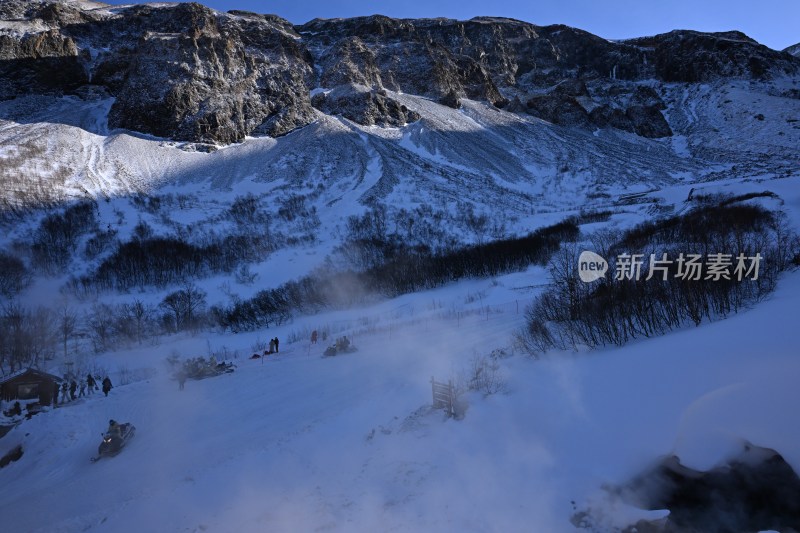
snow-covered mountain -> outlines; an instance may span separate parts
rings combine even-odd
[[[736,196],[785,213],[786,246],[795,246],[786,230],[800,231],[800,59],[792,49],[774,51],[737,32],[711,33],[684,31],[615,42],[564,25],[543,26],[502,18],[396,20],[380,16],[312,21],[297,27],[275,15],[215,11],[191,2],[115,6],[84,0],[0,1],[0,291],[4,324],[18,316],[58,325],[36,360],[57,374],[79,369],[111,374],[117,386],[108,399],[93,397],[36,415],[0,439],[0,457],[19,443],[24,456],[0,471],[0,515],[15,531],[305,530],[618,531],[644,520],[662,525],[666,511],[620,497],[617,490],[661,456],[678,456],[687,467],[706,470],[736,456],[742,443],[776,449],[797,472],[800,422],[786,406],[797,404],[794,306],[800,283],[789,273],[769,300],[731,319],[600,352],[593,358],[561,353],[542,362],[522,357],[515,342],[527,306],[550,280],[541,266],[375,302],[346,277],[334,278],[338,294],[353,295],[353,309],[314,308],[279,316],[265,329],[246,331],[210,317],[196,327],[183,327],[169,296],[201,290],[206,308],[232,306],[310,274],[340,274],[379,264],[384,254],[442,253],[516,237],[571,217],[585,239],[691,209],[687,198]],[[458,422],[429,409],[430,377],[455,380],[496,371],[503,394],[464,393],[468,411]],[[202,355],[236,361],[235,374],[194,382],[181,394],[163,360]],[[137,438],[119,457],[90,466],[101,428],[111,417],[137,424]],[[152,252],[163,262],[145,276],[113,277]],[[342,357],[322,358],[326,345],[346,334],[360,350]],[[281,357],[250,360],[274,335],[281,338]],[[324,344],[310,344],[312,329],[331,335]],[[177,257],[201,266],[164,266]],[[14,348],[0,338],[0,356]]]
[[[167,183],[206,182],[218,190],[252,181],[273,188],[325,187],[327,205],[342,195],[330,191],[358,183],[358,201],[395,203],[402,187],[435,188],[442,198],[477,198],[463,189],[474,184],[490,205],[517,212],[540,208],[545,191],[570,190],[570,199],[585,200],[585,192],[601,194],[610,186],[653,188],[682,176],[712,180],[714,172],[731,165],[749,174],[754,160],[768,160],[775,171],[795,165],[796,124],[785,122],[797,114],[796,77],[800,60],[757,44],[742,34],[678,32],[616,44],[566,26],[541,27],[507,19],[444,20],[394,20],[383,17],[317,21],[296,28],[276,17],[239,12],[219,13],[195,4],[161,4],[115,7],[83,2],[13,2],[5,2],[0,33],[5,54],[0,76],[7,166],[26,178],[4,187],[4,201],[13,205],[150,191]],[[216,149],[196,142],[237,143],[218,153],[186,153]],[[15,157],[37,169],[32,175]],[[573,182],[585,190],[572,197]],[[254,135],[289,135],[284,139]]]
[[[739,34],[674,33],[615,44],[571,28],[538,26],[502,19],[397,21],[380,17],[312,22],[297,28],[275,18],[243,13],[221,14],[194,4],[105,7],[96,4],[7,2],[1,38],[7,43],[0,78],[7,99],[0,102],[0,156],[4,171],[0,197],[9,227],[4,246],[31,241],[42,214],[36,207],[60,205],[84,198],[100,200],[96,228],[73,245],[81,253],[89,242],[107,242],[87,262],[79,257],[61,272],[88,276],[142,221],[156,233],[200,244],[242,234],[245,228],[229,217],[232,203],[251,194],[270,227],[246,225],[272,242],[270,257],[258,252],[250,262],[265,284],[274,286],[314,268],[346,236],[348,217],[384,208],[389,226],[408,242],[436,248],[525,233],[581,210],[618,211],[621,196],[676,188],[685,192],[706,183],[792,176],[800,162],[800,105],[796,58],[765,48]],[[640,198],[625,208],[646,216],[681,211],[680,199]],[[286,271],[286,254],[311,253],[316,259]],[[225,57],[217,53],[224,42],[238,50]],[[214,293],[222,281],[215,278],[205,289]],[[140,196],[159,197],[157,205]],[[228,301],[221,294],[209,303]]]
[[[107,198],[157,190],[166,185],[206,184],[217,193],[250,190],[273,194],[322,192],[314,201],[319,209],[351,199],[356,203],[406,204],[411,191],[419,191],[438,207],[459,198],[518,217],[535,211],[601,204],[611,189],[647,190],[681,181],[758,175],[760,167],[781,175],[797,164],[797,75],[800,59],[762,46],[739,33],[705,34],[685,31],[615,43],[566,26],[541,27],[508,19],[436,20],[394,20],[379,16],[347,20],[316,20],[297,28],[276,17],[241,12],[219,13],[196,4],[158,4],[112,7],[93,2],[49,1],[4,3],[0,32],[4,53],[0,82],[5,99],[0,105],[6,173],[2,199],[7,206],[34,205],[86,197]]]

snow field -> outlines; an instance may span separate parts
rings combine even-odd
[[[666,454],[677,454],[688,467],[707,469],[735,452],[744,440],[778,450],[795,469],[800,469],[800,416],[791,408],[800,398],[795,382],[800,374],[793,309],[800,293],[798,273],[786,275],[774,296],[753,309],[726,320],[594,353],[554,354],[539,362],[517,355],[499,360],[507,392],[486,397],[470,392],[463,420],[452,420],[429,410],[431,375],[445,381],[467,367],[472,356],[511,346],[511,334],[523,322],[513,298],[524,280],[541,281],[544,273],[533,271],[490,282],[467,282],[348,313],[354,326],[366,312],[388,316],[400,306],[413,306],[419,311],[396,319],[395,327],[354,335],[358,353],[321,358],[325,343],[282,342],[282,353],[263,362],[239,357],[236,373],[202,381],[189,381],[182,393],[158,363],[174,345],[106,355],[107,362],[158,369],[153,378],[113,389],[108,399],[97,396],[32,418],[1,440],[2,450],[21,442],[26,455],[0,472],[0,511],[14,529],[28,531],[232,531],[421,531],[572,531],[569,519],[575,508],[592,507],[609,527],[642,513],[609,497],[600,487],[625,481]],[[118,457],[89,464],[107,420],[111,418],[135,423],[138,435]],[[247,335],[204,339],[212,344],[241,345]],[[298,323],[259,333],[284,338]],[[344,314],[312,317],[316,323],[344,319]],[[464,313],[456,317],[442,311],[458,304]],[[482,291],[482,303],[464,304]]]

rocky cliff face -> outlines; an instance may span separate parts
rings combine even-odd
[[[5,98],[27,93],[74,92],[79,86],[98,85],[117,98],[109,114],[109,125],[174,139],[226,143],[242,140],[248,134],[282,135],[313,120],[314,113],[310,103],[309,86],[313,83],[312,59],[289,23],[276,17],[242,13],[220,14],[198,4],[142,5],[121,8],[99,7],[84,9],[69,3],[44,2],[22,9],[14,1],[5,8],[8,19],[22,15],[0,35],[2,59],[0,94]]]
[[[283,21],[248,15],[223,17],[195,4],[183,4],[169,10],[144,8],[139,15],[159,22],[141,33],[129,51],[118,52],[113,49],[97,65],[104,82],[118,96],[109,116],[111,125],[173,138],[228,143],[240,140],[247,134],[282,135],[313,120],[308,88],[312,73],[310,59],[290,27]]]
[[[740,77],[763,78],[775,72],[797,73],[798,63],[786,53],[773,50],[761,45],[740,32],[727,32],[711,34],[691,31],[674,31],[669,33],[649,38],[642,38],[629,41],[633,45],[641,46],[652,50],[655,73],[658,79],[669,82],[699,82],[708,81],[722,77]]]
[[[197,4],[161,4],[114,7],[94,2],[6,0],[0,8],[0,100],[26,94],[76,93],[84,86],[93,85],[115,97],[108,125],[179,140],[231,143],[253,134],[279,136],[311,122],[319,111],[343,116],[360,124],[400,125],[420,118],[390,96],[393,91],[426,96],[451,107],[458,107],[462,98],[477,99],[558,124],[579,127],[613,127],[649,137],[670,136],[659,95],[642,82],[649,80],[692,83],[723,77],[761,78],[800,71],[800,60],[788,53],[773,51],[739,33],[709,34],[685,31],[614,43],[568,26],[541,26],[499,18],[398,20],[380,16],[312,21],[296,28],[279,17],[235,11],[222,14]],[[310,91],[323,88],[313,100]]]

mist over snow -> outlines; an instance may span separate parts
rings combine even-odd
[[[800,294],[800,277],[787,274],[775,296],[752,310],[713,324],[590,354],[560,354],[536,362],[518,355],[498,360],[506,387],[501,394],[469,393],[463,420],[450,419],[430,408],[430,377],[456,380],[473,356],[501,349],[512,355],[510,332],[523,322],[515,307],[525,284],[545,280],[544,271],[535,270],[486,282],[464,282],[448,288],[389,301],[372,308],[313,317],[273,330],[281,339],[298,330],[325,324],[343,328],[359,349],[356,353],[322,358],[323,343],[312,346],[306,338],[283,344],[279,355],[250,361],[245,346],[258,335],[205,335],[99,357],[108,367],[154,368],[153,377],[113,389],[108,398],[96,395],[31,418],[0,440],[3,452],[20,442],[26,451],[22,459],[1,470],[0,506],[8,528],[27,531],[260,530],[524,530],[569,531],[572,502],[581,507],[604,499],[601,485],[624,482],[663,455],[676,454],[692,468],[707,469],[735,453],[744,441],[778,450],[795,469],[800,468],[800,421],[791,406],[798,401],[793,308]],[[207,343],[241,349],[235,373],[188,383],[182,392],[163,370],[163,359],[172,350],[196,354]],[[90,465],[102,429],[110,417],[135,423],[138,435],[119,456]],[[601,520],[610,526],[644,513],[618,502],[601,510]],[[464,304],[468,295],[485,293],[481,305]]]

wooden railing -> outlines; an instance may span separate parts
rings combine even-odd
[[[444,408],[449,416],[455,416],[455,391],[452,381],[448,381],[447,384],[438,382],[432,377],[431,378],[433,405],[434,409]]]

